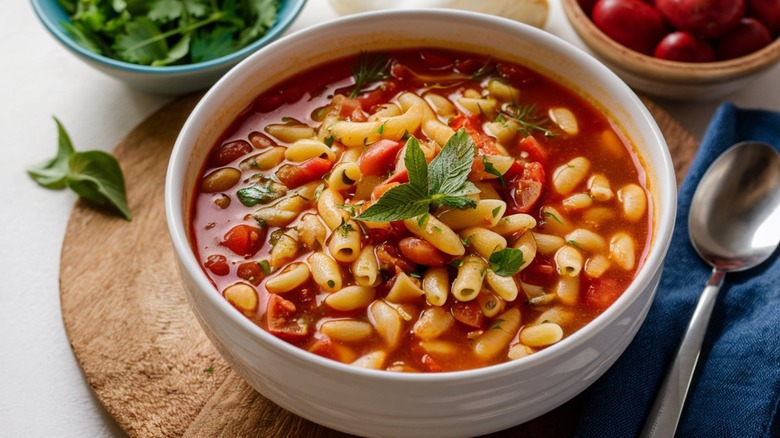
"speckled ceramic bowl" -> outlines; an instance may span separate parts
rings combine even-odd
[[[676,187],[671,159],[665,142],[651,114],[625,83],[590,55],[548,33],[526,25],[493,16],[442,10],[373,13],[352,16],[300,31],[269,45],[234,68],[205,95],[184,125],[173,151],[166,178],[166,213],[179,271],[189,302],[204,331],[235,370],[258,391],[285,409],[322,425],[357,435],[400,437],[452,437],[480,435],[518,425],[563,404],[597,380],[618,359],[641,325],[656,292],[675,219]],[[441,373],[400,373],[360,368],[320,357],[285,342],[264,331],[228,303],[207,278],[193,252],[188,231],[189,209],[199,172],[207,154],[227,125],[264,91],[290,75],[368,48],[375,50],[416,47],[423,45],[476,52],[528,65],[575,90],[607,114],[635,146],[645,165],[652,199],[652,239],[643,265],[627,291],[607,310],[583,328],[556,344],[523,359],[472,370]]]
[[[654,96],[682,100],[701,101],[718,99],[743,87],[755,77],[774,65],[780,60],[780,39],[776,39],[769,45],[760,50],[743,57],[724,61],[704,63],[685,63],[658,59],[629,49],[614,41],[597,28],[575,0],[562,0],[563,8],[572,26],[586,45],[609,67],[635,90]]]
[[[212,85],[226,72],[247,56],[280,36],[296,18],[305,4],[307,0],[282,0],[276,22],[264,36],[239,50],[225,56],[208,61],[192,64],[160,67],[134,64],[110,58],[91,51],[77,43],[61,24],[69,20],[69,16],[56,0],[31,0],[34,11],[44,26],[59,42],[80,59],[98,70],[139,90],[164,95],[179,95],[207,88]]]

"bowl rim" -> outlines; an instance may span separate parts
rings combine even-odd
[[[285,358],[317,367],[334,374],[384,381],[422,383],[460,382],[511,374],[523,368],[548,363],[570,350],[569,345],[584,342],[618,319],[623,311],[637,300],[643,288],[651,286],[653,275],[662,270],[664,259],[670,243],[676,217],[676,184],[671,157],[662,133],[649,111],[639,98],[618,76],[590,54],[550,33],[519,22],[491,15],[444,9],[417,9],[411,10],[376,11],[351,15],[309,27],[275,41],[251,55],[233,68],[208,90],[185,122],[173,148],[166,175],[165,207],[170,237],[182,267],[197,287],[197,294],[246,333]],[[449,21],[455,23],[459,21],[498,28],[509,33],[542,42],[597,71],[599,77],[621,90],[637,117],[636,125],[647,125],[652,135],[646,141],[658,143],[660,168],[654,170],[660,205],[655,206],[658,210],[652,242],[639,271],[629,287],[611,306],[583,327],[560,342],[521,360],[510,361],[473,369],[435,373],[399,373],[356,367],[316,355],[279,339],[253,323],[225,300],[215,289],[195,258],[189,242],[188,225],[184,223],[183,197],[189,189],[183,186],[191,146],[195,143],[201,126],[209,116],[207,106],[220,101],[220,94],[227,85],[244,70],[253,70],[253,63],[267,52],[281,49],[291,41],[303,40],[325,34],[338,27],[409,18]],[[664,187],[668,188],[668,193],[661,194]]]
[[[61,6],[54,0],[30,0],[36,15],[47,30],[63,45],[74,53],[94,62],[116,69],[128,72],[163,76],[217,69],[237,62],[274,40],[290,26],[298,16],[308,0],[280,0],[279,12],[289,9],[280,19],[278,14],[277,19],[264,35],[238,50],[221,57],[206,61],[188,64],[164,66],[155,66],[132,63],[112,58],[91,51],[77,43],[46,11],[43,4],[48,2],[55,8],[62,10]]]
[[[616,65],[625,70],[640,76],[650,76],[659,79],[683,83],[699,84],[703,82],[723,82],[767,69],[780,59],[780,37],[776,37],[770,44],[750,54],[737,58],[713,62],[691,63],[659,59],[631,49],[616,42],[597,27],[583,10],[576,0],[563,0],[562,4],[566,17],[580,38],[590,49],[607,62]]]

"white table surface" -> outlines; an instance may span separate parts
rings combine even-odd
[[[25,167],[55,155],[57,135],[52,115],[56,115],[66,127],[77,149],[101,149],[109,151],[140,122],[171,99],[135,91],[87,66],[64,49],[43,29],[26,0],[4,1],[5,10],[0,15],[0,129],[3,157],[0,161],[0,331],[0,435],[11,437],[81,437],[122,436],[123,432],[104,410],[87,383],[70,347],[62,322],[59,298],[59,258],[67,222],[76,198],[72,193],[46,190],[37,186],[25,173]],[[746,88],[725,98],[740,106],[780,110],[780,68],[779,64]],[[704,103],[657,102],[699,139],[720,101]],[[326,0],[310,0],[290,32],[337,16]],[[565,19],[557,0],[551,0],[551,12],[546,29],[581,47],[581,43]]]

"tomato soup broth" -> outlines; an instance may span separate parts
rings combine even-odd
[[[206,160],[192,204],[191,238],[196,256],[218,292],[260,327],[300,348],[347,364],[394,371],[431,372],[470,369],[521,358],[557,343],[597,317],[623,293],[637,273],[649,243],[651,209],[644,173],[633,149],[604,114],[568,88],[522,65],[468,53],[437,49],[364,53],[328,63],[290,79],[263,94],[229,127]]]

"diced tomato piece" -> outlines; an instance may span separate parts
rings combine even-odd
[[[415,270],[415,266],[403,258],[401,256],[398,249],[393,243],[385,242],[376,247],[375,252],[379,263],[380,269],[392,272],[397,272],[396,268],[397,268],[405,272],[411,272]]]
[[[368,239],[375,245],[388,241],[393,242],[398,241],[400,237],[406,235],[408,232],[402,221],[397,222],[391,222],[389,227],[379,227],[377,228],[367,227]]]
[[[481,328],[484,321],[484,314],[483,314],[479,304],[476,300],[466,302],[456,302],[452,307],[452,316],[458,321],[470,327],[477,328]]]
[[[204,263],[204,267],[210,270],[214,275],[222,276],[229,275],[230,269],[225,256],[216,254],[214,255],[210,255]]]
[[[525,68],[519,65],[508,63],[498,63],[496,68],[500,76],[514,84],[519,84],[532,83],[536,78],[532,72]]]
[[[439,372],[443,371],[443,367],[434,359],[427,353],[421,357],[421,361],[426,371],[431,372]]]
[[[212,153],[210,162],[216,167],[224,166],[241,157],[252,152],[253,148],[246,140],[237,140],[229,142],[223,144]]]
[[[601,278],[593,281],[587,290],[584,294],[583,299],[584,304],[590,308],[599,312],[606,310],[613,303],[619,298],[623,291],[615,280],[610,278]]]
[[[400,183],[404,183],[409,182],[408,174],[408,170],[406,168],[395,173],[388,178],[384,183],[386,184],[395,182]]]
[[[444,253],[439,250],[426,240],[416,237],[408,237],[398,241],[398,246],[401,253],[406,259],[418,264],[428,266],[443,266],[448,263],[449,257]]]
[[[387,139],[383,139],[373,144],[367,148],[358,161],[358,165],[362,175],[383,175],[395,164],[397,156],[402,147],[402,143],[400,142]]]
[[[537,162],[524,163],[524,168],[521,176],[512,182],[513,186],[512,190],[513,202],[512,210],[522,213],[526,213],[532,210],[542,193],[544,186],[545,173],[541,164]]]
[[[281,297],[280,295],[271,294],[267,303],[266,320],[268,327],[268,331],[278,337],[288,341],[300,341],[308,335],[310,326],[306,321],[296,315],[296,307],[294,303]]]
[[[288,164],[283,165],[280,169],[276,171],[276,175],[279,180],[290,189],[295,188],[312,181],[319,179],[330,170],[332,166],[332,162],[326,158],[315,157],[296,165]]]
[[[428,67],[435,70],[450,68],[454,65],[454,61],[451,56],[452,55],[437,50],[428,49],[420,51],[420,55],[421,59],[425,62]]]
[[[394,62],[390,68],[390,73],[392,77],[397,79],[404,80],[408,79],[414,76],[414,73],[404,65],[398,62]]]
[[[518,148],[521,152],[525,152],[528,156],[526,161],[533,162],[539,162],[544,166],[548,160],[548,152],[535,137],[529,135],[518,141]]]
[[[395,95],[400,87],[398,81],[392,78],[384,81],[379,87],[362,94],[356,98],[361,103],[364,110],[369,111],[377,105],[387,101]]]
[[[472,75],[488,67],[489,67],[489,63],[482,60],[478,60],[473,58],[466,58],[464,59],[459,59],[455,61],[455,67],[459,72],[467,74]]]
[[[249,261],[239,264],[237,271],[237,276],[248,281],[257,287],[264,278],[265,274],[259,263],[256,261]]]
[[[383,194],[392,188],[401,184],[397,182],[388,182],[390,183],[385,182],[380,184],[375,187],[371,194],[371,199],[376,200],[380,198]]]
[[[490,155],[502,154],[495,145],[495,140],[486,134],[481,130],[480,115],[476,114],[471,116],[455,116],[450,123],[450,126],[456,131],[461,128],[465,129],[466,133],[472,138],[481,154]]]
[[[308,350],[313,353],[334,360],[338,357],[338,353],[335,348],[333,342],[330,337],[323,335],[321,337],[317,338]]]
[[[221,243],[235,253],[242,256],[249,257],[253,256],[261,247],[265,240],[267,229],[256,227],[244,224],[240,224],[232,228],[225,234]]]
[[[535,181],[543,183],[545,180],[545,173],[543,165],[539,162],[528,162],[530,163],[525,163],[522,178],[528,180]]]
[[[538,256],[530,266],[529,264],[529,270],[543,275],[545,276],[553,274],[556,270],[556,267],[550,262],[545,260],[541,260]]]
[[[340,100],[340,104],[339,117],[342,119],[348,119],[352,121],[358,122],[362,122],[368,120],[363,110],[363,106],[360,100],[348,98],[343,98],[345,99]]]
[[[516,186],[513,193],[514,197],[514,206],[513,210],[520,213],[527,213],[532,210],[533,206],[538,200],[541,195],[543,186],[542,183],[531,180],[521,179],[516,182]]]

